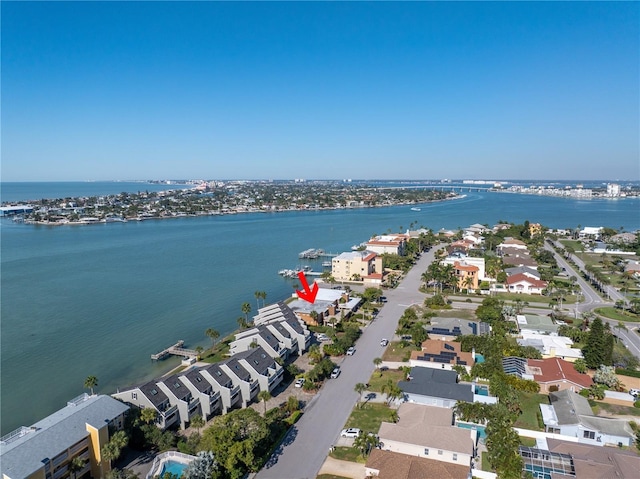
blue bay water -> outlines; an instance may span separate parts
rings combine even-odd
[[[277,276],[277,270],[298,266],[298,252],[308,248],[322,248],[330,252],[342,252],[376,234],[423,225],[432,229],[464,227],[473,223],[493,224],[500,220],[540,222],[549,227],[606,226],[632,231],[640,228],[640,201],[636,199],[584,201],[500,193],[474,192],[461,199],[422,205],[419,212],[404,206],[367,209],[218,216],[81,226],[49,227],[17,224],[5,219],[1,221],[2,322],[0,327],[2,435],[21,425],[27,425],[65,405],[67,400],[83,392],[83,380],[91,374],[99,377],[98,393],[108,393],[163,373],[180,362],[175,358],[154,364],[149,356],[182,338],[188,347],[210,345],[204,331],[211,326],[226,336],[236,328],[242,302],[249,302],[256,309],[255,291],[267,291],[267,303],[283,299],[294,292],[294,282]]]

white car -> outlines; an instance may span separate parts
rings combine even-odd
[[[360,429],[356,428],[348,428],[341,431],[341,437],[350,438],[357,438],[360,433]]]
[[[302,388],[304,384],[305,380],[304,378],[300,378],[296,380],[294,384],[294,387],[298,388]]]
[[[350,347],[350,349],[349,347],[346,353],[348,356],[352,356],[355,352],[356,351],[354,347]]]
[[[330,339],[326,334],[322,333],[319,333],[315,335],[319,342],[320,341],[322,342],[329,341]]]
[[[340,368],[341,367],[335,367],[331,373],[330,377],[331,379],[335,379],[339,376],[341,371]]]
[[[380,345],[384,347],[385,347],[389,344],[389,340],[385,338],[384,338],[380,341]]]

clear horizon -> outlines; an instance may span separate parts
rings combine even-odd
[[[636,2],[282,2],[1,2],[2,72],[2,181],[144,181],[112,178],[216,179],[231,178],[239,180],[358,178],[366,181],[417,178],[487,180],[530,178],[523,181],[599,181],[603,173],[619,182],[640,181],[640,4]]]

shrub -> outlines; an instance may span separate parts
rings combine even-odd
[[[549,387],[549,392],[557,392],[559,389],[560,388],[556,385],[553,385]]]
[[[640,408],[640,400],[636,400],[634,403],[634,407],[636,408]]]

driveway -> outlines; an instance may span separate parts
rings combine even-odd
[[[384,349],[380,344],[380,339],[393,337],[400,317],[406,308],[415,303],[422,303],[426,295],[418,291],[421,281],[420,276],[434,259],[433,252],[438,248],[433,248],[430,252],[424,254],[396,289],[384,291],[388,301],[381,309],[377,317],[364,330],[356,346],[357,350],[354,355],[338,359],[343,373],[336,379],[329,379],[318,394],[313,397],[305,409],[305,413],[277,449],[266,465],[257,475],[257,479],[314,479],[325,462],[329,448],[337,443],[339,435],[359,397],[354,390],[355,383],[366,383],[375,369],[372,359],[382,356]]]

